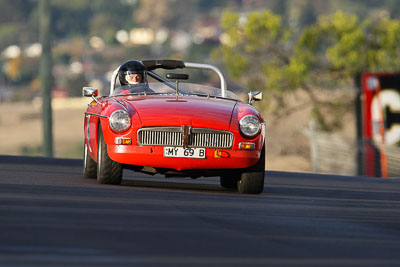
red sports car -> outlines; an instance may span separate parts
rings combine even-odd
[[[97,88],[83,87],[83,95],[93,99],[85,112],[84,129],[85,142],[84,147],[84,177],[89,178],[97,178],[98,183],[111,184],[121,184],[123,169],[127,169],[154,174],[161,173],[167,177],[176,176],[183,176],[195,178],[203,176],[219,176],[222,187],[237,189],[241,193],[262,193],[264,186],[265,162],[265,122],[258,110],[251,105],[254,101],[261,99],[261,92],[249,92],[249,104],[243,102],[234,94],[227,90],[226,81],[221,71],[213,65],[170,60],[129,60],[121,65],[113,72],[109,96],[98,97]],[[212,70],[219,76],[221,84],[220,88],[192,83],[178,82],[188,79],[187,69]],[[164,73],[172,69],[175,73]]]

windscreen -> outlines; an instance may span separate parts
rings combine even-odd
[[[169,83],[152,83],[133,85],[118,87],[114,91],[112,96],[120,95],[135,94],[153,94],[172,95],[176,95],[176,83],[171,82]],[[178,82],[178,95],[194,95],[216,97],[222,97],[222,91],[220,88],[190,83]],[[240,100],[240,98],[235,94],[233,92],[227,91],[227,94],[225,98],[236,100]]]

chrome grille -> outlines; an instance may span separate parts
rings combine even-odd
[[[180,132],[175,132],[165,131],[141,129],[138,133],[139,139],[138,139],[140,144],[143,145],[147,145],[178,146],[182,146],[183,144],[182,133]]]
[[[147,128],[143,128],[139,129],[137,133],[139,145],[170,146],[183,146],[183,127],[151,127]],[[190,128],[189,133],[188,143],[188,147],[222,148],[231,148],[233,141],[233,135],[231,132],[219,130],[203,128]]]

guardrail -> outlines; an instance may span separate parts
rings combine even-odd
[[[377,177],[381,172],[380,151],[378,147],[367,141],[357,144],[355,140],[350,139],[338,134],[316,130],[315,123],[310,123],[310,127],[302,130],[304,134],[309,137],[311,157],[312,171],[316,173],[325,173],[345,175],[365,175],[368,173],[378,173]],[[400,147],[386,146],[383,151],[386,157],[387,163],[387,169],[388,177],[400,177]],[[358,156],[360,160],[356,160]],[[369,161],[365,160],[369,157]]]

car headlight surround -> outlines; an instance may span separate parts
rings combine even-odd
[[[255,136],[260,132],[261,128],[261,123],[258,117],[254,115],[246,115],[240,119],[239,124],[241,133],[246,137],[250,138]]]
[[[131,118],[128,112],[127,112],[123,110],[115,110],[109,117],[109,124],[112,130],[116,131],[117,132],[121,132],[125,131],[130,128],[131,124]]]

